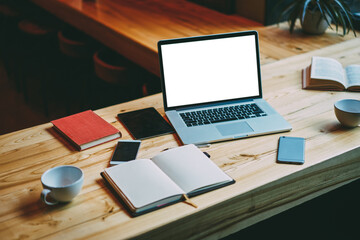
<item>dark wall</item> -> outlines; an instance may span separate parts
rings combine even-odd
[[[280,13],[280,12],[284,7],[284,6],[292,0],[283,1],[280,5],[278,0],[266,0],[266,1],[265,20],[264,25],[271,25],[277,23],[279,19]]]

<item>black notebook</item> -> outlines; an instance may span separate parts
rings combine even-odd
[[[155,108],[151,107],[152,108],[148,108],[129,112],[123,113],[117,115],[119,120],[120,120],[130,133],[135,139],[144,139],[162,135],[170,133],[174,133],[174,130],[170,124],[157,112]]]
[[[231,184],[235,182],[232,178],[225,173],[193,144],[171,149],[160,153],[150,159],[139,159],[108,168],[101,174],[121,199],[132,216],[136,216],[183,200],[184,195],[191,197]]]

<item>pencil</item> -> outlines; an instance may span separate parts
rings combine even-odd
[[[185,203],[186,203],[194,207],[194,208],[198,208],[198,206],[190,200],[186,194],[183,194],[183,195],[185,199]]]

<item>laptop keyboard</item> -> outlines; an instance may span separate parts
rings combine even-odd
[[[205,110],[195,111],[180,113],[180,115],[185,123],[188,127],[195,126],[203,125],[222,122],[229,121],[251,118],[266,116],[267,114],[262,111],[254,102],[250,104],[238,105],[234,106],[217,108]]]

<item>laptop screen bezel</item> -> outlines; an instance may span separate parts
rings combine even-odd
[[[163,99],[164,110],[166,111],[173,110],[181,108],[199,107],[211,104],[217,104],[226,103],[234,101],[234,102],[242,100],[254,99],[258,98],[262,98],[261,72],[260,65],[260,55],[259,50],[258,31],[244,31],[242,32],[237,32],[208,35],[192,37],[181,38],[162,40],[158,41],[158,51],[160,70],[160,76]],[[168,107],[167,102],[166,92],[164,71],[163,67],[162,52],[161,47],[164,45],[190,42],[207,40],[216,39],[236,37],[240,36],[254,36],[255,40],[256,58],[257,63],[258,85],[259,95],[230,99],[209,102],[184,105]]]

